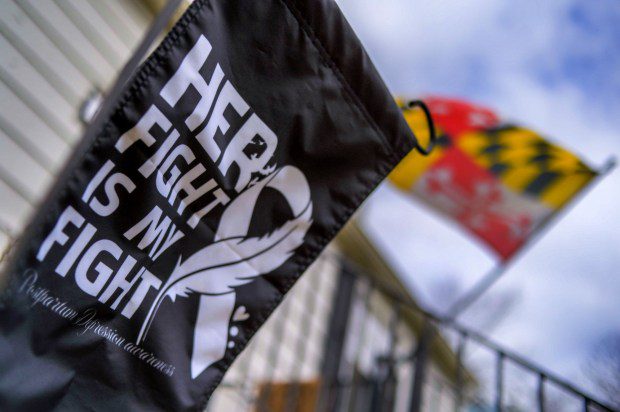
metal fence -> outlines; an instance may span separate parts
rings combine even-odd
[[[225,382],[224,387],[231,397],[238,397],[238,410],[265,411],[380,411],[472,411],[612,411],[617,410],[581,390],[572,384],[472,330],[424,311],[412,304],[403,293],[376,283],[359,271],[343,270],[337,277],[337,286],[332,294],[329,325],[322,333],[322,341],[304,338],[303,332],[311,329],[313,313],[319,305],[317,293],[325,293],[318,287],[307,287],[302,294],[294,289],[291,297],[271,320],[272,338],[263,372],[249,372],[259,360],[261,349],[250,346],[242,361],[244,370]],[[292,346],[281,339],[292,327],[285,322],[293,299],[307,310],[297,325],[302,332]],[[286,350],[292,353],[293,360],[283,371],[279,366]],[[223,405],[215,403],[210,410],[222,410]]]

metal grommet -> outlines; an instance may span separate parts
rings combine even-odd
[[[428,156],[432,151],[435,145],[437,137],[433,120],[430,111],[427,106],[423,101],[419,100],[412,100],[406,103],[405,109],[411,109],[417,107],[423,110],[425,115],[430,134],[429,144],[426,148],[422,148],[418,143],[415,148],[420,154],[424,156]]]

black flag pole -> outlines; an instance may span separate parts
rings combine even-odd
[[[452,304],[446,312],[445,319],[449,322],[453,322],[467,310],[499,280],[512,266],[518,259],[523,257],[534,245],[538,243],[551,228],[556,224],[590,192],[595,186],[601,182],[603,178],[610,174],[616,166],[617,162],[615,157],[610,157],[603,165],[594,179],[587,185],[575,196],[564,205],[552,213],[546,218],[533,230],[526,243],[515,253],[507,260],[501,262],[495,266],[486,274],[473,286]]]

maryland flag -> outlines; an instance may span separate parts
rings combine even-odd
[[[396,186],[414,195],[433,208],[457,221],[491,248],[503,260],[509,259],[524,243],[536,228],[541,226],[592,180],[597,174],[573,154],[549,142],[531,130],[503,122],[489,109],[461,101],[432,97],[424,100],[431,112],[437,132],[436,146],[427,158],[411,152],[390,175],[390,179]],[[410,108],[406,102],[399,101],[408,124],[422,141],[429,136],[424,112]]]

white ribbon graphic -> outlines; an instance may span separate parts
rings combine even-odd
[[[312,223],[312,204],[308,182],[300,170],[292,166],[284,166],[243,192],[228,206],[223,214],[213,243],[201,249],[183,261],[181,257],[169,278],[159,292],[148,313],[137,338],[137,343],[144,341],[158,309],[163,300],[168,297],[174,302],[177,296],[187,297],[190,292],[201,294],[197,319],[195,327],[191,363],[191,374],[194,379],[209,366],[223,357],[226,349],[230,321],[235,304],[234,288],[249,283],[255,278],[276,269],[284,263],[303,242],[306,233]],[[263,237],[248,238],[249,225],[259,196],[264,188],[276,189],[285,197],[295,217]]]

